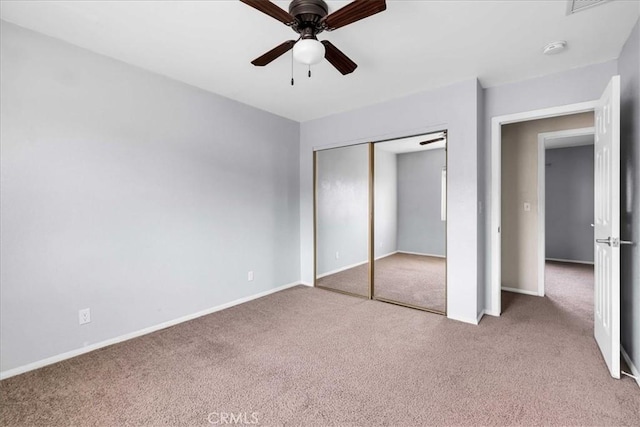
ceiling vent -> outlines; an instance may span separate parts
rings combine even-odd
[[[567,15],[570,15],[605,3],[611,0],[568,0]]]

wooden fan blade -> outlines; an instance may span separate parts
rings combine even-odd
[[[326,30],[331,31],[344,26],[386,10],[386,4],[385,0],[355,0],[342,8],[330,14],[324,19],[324,23]]]
[[[322,43],[325,47],[325,58],[340,72],[344,75],[351,73],[357,68],[357,64],[349,58],[341,51],[331,43],[327,40],[323,40]]]
[[[295,40],[290,40],[283,43],[276,47],[259,57],[253,60],[251,63],[256,66],[264,66],[268,64],[288,51],[291,50],[296,42]]]
[[[291,25],[296,22],[295,18],[287,12],[268,0],[239,0],[242,2],[272,17],[278,20],[287,25]]]

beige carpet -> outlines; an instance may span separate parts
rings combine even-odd
[[[316,285],[335,290],[346,292],[357,295],[368,297],[369,291],[369,262],[361,265],[316,279]]]
[[[443,258],[397,253],[375,261],[374,296],[443,312],[446,312],[446,260]],[[363,296],[368,296],[369,285],[368,276],[368,263],[317,279],[317,285],[324,287]]]
[[[300,286],[158,332],[0,382],[0,425],[206,425],[210,412],[247,413],[249,422],[254,411],[261,425],[599,425],[637,425],[640,418],[640,390],[633,379],[611,380],[591,333],[592,274],[584,269],[552,265],[549,269],[546,298],[504,293],[505,312],[501,318],[485,317],[478,327],[453,321],[442,316],[312,288]]]
[[[383,298],[443,312],[446,312],[446,260],[442,258],[398,253],[376,261],[374,273],[374,296]]]

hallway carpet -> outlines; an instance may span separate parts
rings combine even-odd
[[[637,425],[640,418],[640,390],[632,378],[611,379],[592,336],[591,313],[592,274],[583,267],[552,265],[548,269],[547,298],[505,293],[503,315],[499,318],[485,316],[479,326],[460,323],[438,315],[311,288],[299,286],[263,298],[0,382],[0,425],[210,425],[232,415],[246,424],[256,420],[260,425],[592,425]]]

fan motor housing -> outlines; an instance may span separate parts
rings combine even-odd
[[[289,13],[293,16],[297,18],[298,22],[294,29],[301,34],[305,33],[309,34],[309,29],[313,30],[314,35],[322,31],[321,20],[328,15],[328,6],[324,0],[293,0],[289,6]]]

